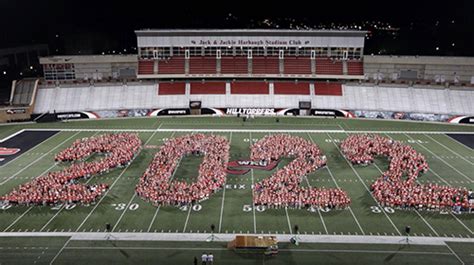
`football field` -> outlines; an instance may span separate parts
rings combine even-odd
[[[373,133],[409,144],[426,157],[430,167],[429,171],[418,179],[421,184],[432,183],[474,189],[474,152],[468,145],[474,138],[474,126],[388,121],[301,118],[280,118],[279,123],[273,118],[258,118],[245,122],[237,118],[193,118],[148,118],[0,126],[0,139],[8,137],[24,129],[39,132],[50,131],[55,133],[20,155],[0,166],[0,194],[4,195],[19,185],[48,172],[62,169],[68,165],[54,162],[54,155],[69,146],[77,139],[110,132],[133,131],[138,133],[143,143],[143,148],[130,165],[84,181],[88,184],[107,183],[110,189],[96,203],[89,205],[23,206],[2,205],[0,212],[0,231],[20,233],[55,232],[105,232],[105,224],[110,223],[114,233],[179,233],[210,234],[210,224],[215,224],[217,234],[263,234],[292,235],[296,224],[301,235],[392,236],[405,236],[405,226],[411,226],[411,237],[421,237],[474,238],[474,213],[454,214],[450,212],[438,212],[394,209],[380,206],[371,195],[370,186],[388,166],[387,158],[377,157],[374,164],[364,167],[351,165],[340,152],[339,145],[350,133]],[[245,175],[228,175],[225,188],[214,194],[210,198],[191,207],[156,207],[136,196],[134,190],[139,179],[163,143],[171,138],[198,132],[223,135],[231,142],[230,160],[245,159],[250,157],[250,145],[268,134],[287,133],[313,141],[322,149],[328,160],[326,167],[319,169],[305,178],[301,184],[310,187],[340,187],[347,192],[352,201],[350,207],[344,210],[317,209],[313,210],[287,208],[273,209],[252,206],[252,185],[268,177],[291,160],[286,158],[272,171],[252,170]],[[187,156],[182,159],[172,178],[193,182],[197,176],[197,170],[203,158],[198,156]],[[68,244],[62,252],[67,253],[75,245],[61,239],[59,245]],[[460,135],[465,138],[464,142],[456,140],[446,134]],[[97,253],[101,251],[82,249],[85,255]],[[61,263],[61,256],[50,255],[48,262],[54,257]],[[454,265],[461,260],[450,255]],[[0,251],[0,256],[7,252],[5,246]]]

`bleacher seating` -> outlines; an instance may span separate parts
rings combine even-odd
[[[359,60],[350,60],[348,61],[347,62],[347,67],[348,75],[364,75],[363,62]]]
[[[143,75],[153,74],[154,72],[154,61],[152,60],[139,60],[138,65],[138,74]]]
[[[264,82],[232,82],[231,85],[231,94],[269,94],[269,90],[268,83]]]
[[[315,95],[332,96],[341,96],[343,95],[342,86],[340,83],[336,83],[330,82],[332,83],[326,82],[316,82],[315,85]]]
[[[472,115],[474,108],[472,101],[474,97],[474,90],[458,89],[413,88],[409,87],[358,85],[342,85],[342,95],[321,95],[321,83],[315,83],[315,96],[306,95],[278,94],[283,92],[279,89],[279,82],[274,83],[274,96],[269,95],[268,83],[260,82],[247,82],[241,81],[232,83],[232,94],[203,94],[198,96],[205,106],[214,107],[232,107],[295,108],[300,100],[311,100],[313,105],[319,108],[357,110],[398,111],[405,112],[432,113],[458,115]],[[157,85],[149,84],[105,85],[100,86],[78,85],[67,87],[42,86],[38,89],[35,106],[34,113],[80,111],[90,111],[132,109],[176,108],[188,108],[191,97],[185,94],[184,83],[181,83],[180,94],[171,94],[167,96],[157,95]],[[176,93],[174,89],[170,91]]]
[[[218,60],[214,57],[191,57],[189,61],[189,74],[216,74],[216,60]]]
[[[226,83],[224,82],[191,82],[190,84],[191,88],[190,93],[193,94],[225,94],[226,92]]]
[[[253,57],[252,62],[252,74],[257,74],[255,75],[264,74],[279,74],[279,61],[278,57]]]
[[[287,74],[301,74],[308,75],[312,73],[311,70],[311,59],[308,57],[285,57],[284,60],[284,73]]]
[[[185,72],[185,58],[183,57],[171,57],[171,58],[164,60],[160,60],[158,64],[158,73],[161,74],[184,74]]]
[[[159,83],[158,87],[159,95],[178,95],[185,94],[185,87],[186,83],[182,82],[177,82],[175,83]]]
[[[221,60],[221,74],[248,74],[248,61],[247,57],[222,57]]]
[[[29,80],[31,79],[24,79],[26,80],[21,80],[16,83],[15,89],[12,101],[13,106],[14,105],[29,105],[31,102],[35,87],[35,83],[36,81],[35,79]]]
[[[309,84],[308,82],[301,82],[297,83],[293,82],[274,82],[274,94],[277,95],[310,95]]]
[[[343,68],[342,63],[343,62],[328,58],[316,58],[316,74],[325,75],[342,75],[343,73]]]

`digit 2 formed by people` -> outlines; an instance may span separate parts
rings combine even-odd
[[[137,195],[157,206],[190,206],[210,197],[225,186],[227,175],[227,165],[229,161],[230,143],[225,137],[211,134],[191,134],[174,138],[165,142],[143,174],[136,188]],[[49,173],[19,186],[6,195],[0,198],[4,203],[26,205],[56,205],[60,203],[74,204],[79,203],[88,204],[103,196],[108,187],[104,184],[90,186],[77,183],[78,179],[89,178],[129,164],[138,153],[142,143],[137,134],[121,133],[108,134],[77,140],[68,148],[56,155],[55,160],[59,162],[72,162],[71,166],[63,170]],[[354,164],[372,164],[375,154],[390,157],[389,169],[371,185],[371,192],[380,205],[389,207],[422,208],[441,210],[454,207],[469,208],[467,189],[431,184],[422,185],[416,182],[419,175],[428,170],[428,165],[424,156],[414,150],[411,146],[379,136],[361,135],[351,135],[341,143],[341,149],[346,158]],[[254,206],[259,207],[289,207],[315,209],[340,209],[348,207],[351,201],[346,191],[340,188],[301,187],[301,183],[309,174],[326,165],[327,159],[317,145],[303,138],[285,134],[268,135],[251,145],[251,160],[271,162],[285,157],[294,158],[290,163],[254,185],[252,192]],[[203,160],[199,167],[197,180],[193,184],[172,179],[182,157],[189,154],[204,155]],[[83,162],[94,153],[106,154],[101,160],[90,162]]]
[[[382,206],[406,208],[414,208],[436,210],[448,210],[455,208],[459,212],[461,208],[466,209],[470,208],[468,196],[469,192],[466,188],[458,187],[444,186],[431,183],[427,184],[421,184],[417,182],[417,178],[423,173],[428,172],[428,165],[424,156],[416,151],[413,147],[394,140],[376,135],[351,135],[342,142],[341,147],[342,151],[348,160],[354,164],[363,165],[367,165],[373,162],[375,156],[379,155],[388,157],[390,161],[388,170],[383,173],[371,186],[371,190],[374,197]]]

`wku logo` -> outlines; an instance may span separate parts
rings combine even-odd
[[[270,162],[264,161],[258,161],[240,160],[236,160],[238,161],[234,161],[228,162],[227,169],[227,173],[237,175],[243,175],[249,172],[251,168],[256,169],[269,171],[273,169],[278,165],[279,161],[279,160],[274,161]],[[232,169],[234,168],[246,168],[244,169]]]
[[[0,147],[0,155],[8,156],[9,155],[13,155],[19,152],[21,150],[18,148],[10,148]]]

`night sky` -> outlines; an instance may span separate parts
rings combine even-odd
[[[288,1],[287,5],[279,1],[186,1],[171,1],[157,0],[153,1],[49,0],[0,0],[0,20],[2,27],[0,34],[0,48],[39,43],[47,43],[52,54],[96,54],[117,52],[130,53],[136,44],[136,40],[133,30],[145,28],[320,28],[359,27],[370,32],[366,44],[366,54],[394,54],[474,56],[474,1],[420,1],[416,0],[378,1],[325,1]]]

